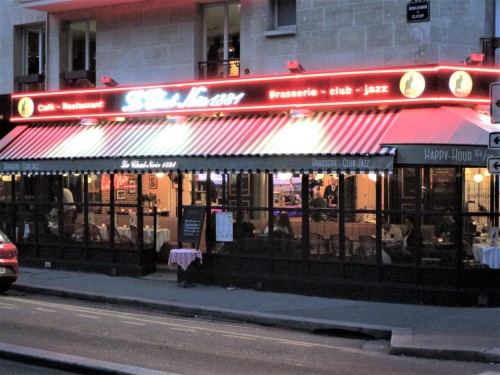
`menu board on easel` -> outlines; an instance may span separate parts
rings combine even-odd
[[[198,249],[201,238],[203,228],[205,212],[205,207],[199,207],[196,206],[192,207],[184,207],[181,223],[181,228],[179,236],[179,242],[185,242],[192,243],[196,244],[196,248]]]

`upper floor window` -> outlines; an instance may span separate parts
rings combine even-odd
[[[275,29],[291,27],[296,25],[296,0],[274,0],[274,27]]]
[[[239,2],[227,2],[207,5],[204,8],[204,26],[203,47],[205,52],[206,60],[199,63],[200,73],[200,78],[211,77],[218,77],[239,76],[240,40],[240,6]]]
[[[38,74],[44,74],[45,56],[45,30],[42,28],[31,29],[31,28],[24,29],[23,64],[23,75]]]
[[[45,55],[45,25],[39,25],[20,28],[21,46],[20,55],[20,70],[18,70],[16,79],[18,86],[17,91],[38,91],[44,89]]]
[[[96,49],[96,20],[80,20],[71,22],[69,26],[68,45],[68,70],[65,74],[65,78],[69,86],[95,86]]]
[[[269,37],[277,37],[296,34],[296,0],[270,0],[268,9],[269,13],[268,30],[264,31],[264,36]]]

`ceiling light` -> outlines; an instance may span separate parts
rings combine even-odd
[[[170,123],[174,124],[183,123],[187,122],[188,118],[189,117],[183,116],[167,116],[167,121]]]
[[[476,183],[479,183],[483,181],[483,175],[479,173],[475,174],[473,178]]]
[[[296,118],[300,118],[307,117],[311,115],[311,111],[308,109],[292,109],[290,112],[290,117]]]
[[[97,125],[99,124],[99,120],[95,118],[82,118],[80,121],[80,125],[89,126],[93,125]]]

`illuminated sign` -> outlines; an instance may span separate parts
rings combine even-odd
[[[299,108],[316,109],[381,105],[393,105],[404,106],[445,103],[489,105],[489,85],[499,80],[500,69],[492,68],[441,66],[424,66],[407,68],[394,68],[305,74],[204,81],[143,86],[12,94],[12,121],[42,121],[66,119],[99,118],[108,118],[120,116],[175,115],[239,112],[253,112]]]
[[[421,73],[414,71],[410,71],[405,73],[401,79],[399,87],[401,92],[405,97],[410,98],[418,98],[424,92],[425,88],[425,79]]]
[[[199,86],[191,89],[185,98],[178,92],[172,92],[162,89],[134,90],[128,92],[125,98],[125,105],[120,109],[124,112],[130,112],[151,111],[190,108],[206,108],[237,105],[245,95],[244,93],[219,93],[210,97],[205,95],[208,90],[205,86]]]
[[[460,98],[464,98],[470,95],[471,91],[472,91],[473,83],[472,79],[468,73],[464,71],[457,71],[452,74],[449,81],[449,88],[452,93],[456,96]]]

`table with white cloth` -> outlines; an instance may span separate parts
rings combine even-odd
[[[490,268],[500,269],[500,247],[495,247],[488,245],[477,244],[473,244],[472,250],[475,260],[481,263],[489,265]]]
[[[192,249],[172,249],[170,252],[168,262],[168,266],[172,267],[177,264],[177,283],[182,283],[184,287],[192,286],[194,285],[186,280],[186,272],[189,266],[197,259],[202,263],[202,253],[200,250]]]
[[[170,241],[170,230],[165,228],[157,228],[156,231],[156,252],[159,252],[163,244]],[[154,242],[154,228],[143,228],[143,238],[145,244],[150,244]],[[120,235],[120,236],[124,236],[128,237],[132,241],[134,241],[131,231],[130,226],[117,226],[116,229]]]
[[[109,241],[109,234],[108,229],[106,225],[96,225],[97,228],[100,234],[102,240],[105,241]]]

